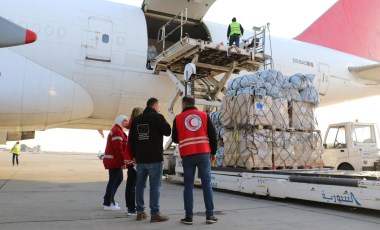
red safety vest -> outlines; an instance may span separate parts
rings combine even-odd
[[[185,156],[202,153],[210,153],[211,149],[210,148],[208,135],[207,130],[207,113],[195,109],[187,110],[176,116],[176,126],[178,133],[178,142],[179,150],[181,157]]]

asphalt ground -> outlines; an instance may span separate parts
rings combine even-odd
[[[351,208],[313,202],[287,199],[268,199],[221,191],[215,191],[215,214],[219,219],[218,223],[207,225],[205,221],[203,198],[201,189],[195,187],[194,196],[194,225],[183,225],[178,221],[184,217],[183,200],[182,201],[183,185],[164,180],[160,198],[161,212],[170,218],[168,222],[150,223],[149,219],[142,221],[136,221],[134,217],[127,217],[124,198],[125,182],[121,185],[116,195],[116,201],[123,208],[119,211],[103,211],[102,201],[108,177],[107,171],[103,168],[102,161],[97,158],[96,154],[74,153],[22,153],[20,157],[20,165],[13,167],[11,161],[11,154],[7,152],[0,152],[0,230],[45,230],[65,229],[86,230],[109,229],[113,230],[124,229],[211,229],[226,230],[241,229],[296,230],[300,229],[315,230],[325,230],[364,229],[368,230],[380,228],[380,212],[371,210]],[[145,203],[149,204],[149,186],[145,193]],[[124,179],[128,174],[124,170]],[[149,207],[145,210],[149,213]]]

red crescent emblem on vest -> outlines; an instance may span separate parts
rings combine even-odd
[[[198,115],[194,114],[189,114],[185,119],[185,126],[188,130],[193,131],[198,131],[202,124],[202,120],[201,119]]]

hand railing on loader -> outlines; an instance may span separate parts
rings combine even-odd
[[[183,25],[186,24],[187,20],[187,8],[186,8],[180,12],[167,22],[159,29],[157,39],[157,43],[161,42],[162,40],[163,46],[162,52],[164,53],[165,51],[165,40],[171,35],[178,29],[180,29],[180,40],[182,43],[183,33]],[[172,31],[167,32],[166,30],[169,25],[175,21],[178,21],[179,19],[180,23],[180,24],[176,27],[171,30]]]
[[[266,30],[268,30],[268,40],[271,44],[270,38],[269,25],[271,24],[267,23],[265,26],[257,27],[255,26],[251,29],[253,29],[253,36],[243,40],[244,44],[245,43],[244,47],[247,51],[251,50],[255,53],[263,53],[265,61],[264,62],[264,69],[271,68],[273,68],[272,62],[271,55],[269,56],[265,55],[265,50],[266,44],[265,46],[266,40]],[[271,45],[270,48],[271,50]]]

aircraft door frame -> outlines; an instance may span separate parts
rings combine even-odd
[[[87,37],[86,46],[86,60],[94,60],[98,61],[111,62],[112,48],[112,40],[113,24],[110,19],[106,19],[90,16],[88,19]]]
[[[316,87],[317,88],[320,95],[324,96],[327,92],[329,84],[329,67],[327,64],[323,63],[318,63],[317,69],[318,71],[318,73],[313,83]]]

